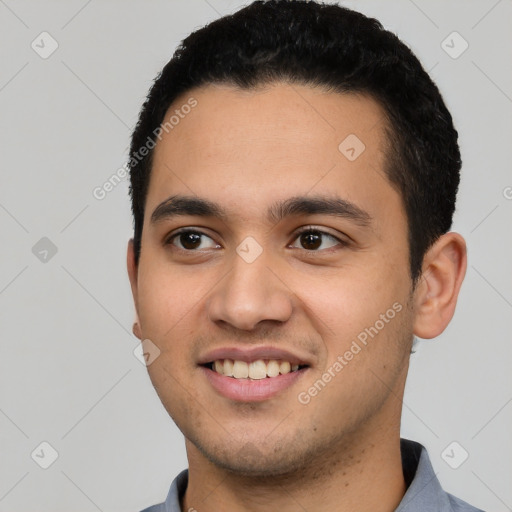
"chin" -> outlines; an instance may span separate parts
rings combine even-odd
[[[292,461],[273,460],[268,458],[253,459],[246,457],[232,457],[228,458],[210,457],[210,461],[217,466],[229,472],[241,477],[247,477],[253,479],[282,478],[295,474],[303,470],[303,465],[296,460]]]
[[[238,449],[234,446],[215,447],[211,446],[205,447],[194,443],[204,457],[216,466],[241,477],[246,477],[263,479],[289,476],[301,471],[307,466],[307,455],[298,452],[296,443],[292,446],[262,446],[249,442]]]

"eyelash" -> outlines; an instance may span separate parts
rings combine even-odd
[[[294,236],[291,242],[295,242],[303,233],[312,233],[324,235],[329,238],[337,241],[338,246],[320,250],[312,250],[301,248],[301,250],[311,253],[331,251],[348,246],[349,242],[338,237],[328,232],[313,226],[305,226],[294,233]],[[173,241],[182,234],[192,233],[209,238],[213,240],[210,236],[198,229],[184,228],[166,238],[164,245],[173,245],[175,250],[177,250],[186,253],[200,252],[195,249],[182,249],[179,247],[174,246]]]
[[[320,234],[324,237],[330,239],[334,240],[338,243],[335,246],[324,249],[317,250],[313,250],[305,249],[301,247],[301,250],[311,254],[314,253],[327,253],[344,248],[348,246],[348,242],[328,232],[314,226],[305,226],[294,233],[294,237],[292,242],[295,243],[299,239],[301,235],[309,233]]]

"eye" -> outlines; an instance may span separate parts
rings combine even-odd
[[[324,249],[328,249],[337,246],[346,246],[347,243],[332,235],[324,231],[310,227],[307,227],[296,235],[296,242],[290,246],[300,248],[310,251],[316,251]],[[301,245],[297,246],[297,242]]]
[[[182,250],[189,251],[193,251],[201,249],[220,248],[220,245],[215,242],[209,237],[200,231],[187,229],[189,230],[183,230],[175,233],[166,240],[166,245],[173,245]]]

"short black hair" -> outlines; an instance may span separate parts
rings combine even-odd
[[[135,262],[139,262],[145,204],[151,172],[154,138],[170,106],[177,97],[197,87],[210,84],[227,84],[243,89],[250,89],[281,81],[325,88],[334,92],[367,94],[376,100],[384,110],[388,122],[386,175],[392,185],[400,192],[407,217],[411,276],[414,284],[420,275],[424,254],[439,237],[450,229],[455,206],[461,163],[457,132],[439,90],[410,49],[376,20],[341,6],[303,0],[259,0],[231,15],[225,16],[190,34],[180,45],[154,82],[144,103],[132,137],[130,153],[130,190],[134,220]],[[139,150],[145,146],[149,149],[142,158]]]

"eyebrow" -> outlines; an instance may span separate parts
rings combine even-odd
[[[344,218],[353,222],[363,227],[370,225],[372,219],[370,214],[353,203],[347,200],[336,197],[314,196],[297,196],[286,200],[274,203],[269,210],[267,216],[271,222],[277,223],[289,216],[308,215],[321,214]]]
[[[170,197],[158,205],[153,212],[151,216],[151,222],[155,223],[178,216],[188,216],[215,217],[224,219],[226,215],[222,207],[206,199],[180,195],[176,195]]]
[[[282,201],[278,201],[271,205],[267,212],[267,219],[271,222],[276,224],[288,217],[292,216],[322,214],[338,217],[349,220],[363,227],[369,226],[372,219],[370,214],[353,203],[341,198],[320,196],[295,196]],[[151,222],[156,223],[179,216],[215,217],[226,221],[229,215],[221,205],[202,198],[180,195],[174,195],[165,200],[156,207],[151,216]]]

